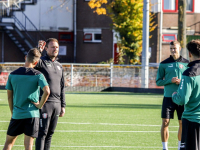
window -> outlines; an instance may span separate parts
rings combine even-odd
[[[87,29],[89,28],[82,30],[84,31],[84,35],[83,40],[85,42],[95,42],[93,43],[97,42],[95,43],[101,43],[102,41],[102,36],[101,29]]]
[[[193,7],[194,8],[193,2],[194,4],[193,0],[186,0],[187,5],[186,6],[186,10],[191,12],[195,12],[194,11]]]
[[[173,0],[162,0],[164,1],[163,4],[164,8],[163,6],[163,12],[165,10],[169,12],[174,12],[178,9],[177,5],[178,7],[178,3],[177,2],[179,1]],[[177,8],[176,9],[176,7],[177,7]]]
[[[176,40],[177,40],[176,35],[177,34],[163,34],[162,37],[163,42],[170,42]]]
[[[178,0],[163,0],[163,12],[178,12]],[[186,4],[186,8],[187,12],[194,12],[194,0],[186,0],[187,6]]]
[[[61,41],[73,41],[73,32],[59,32],[59,36],[58,40]]]
[[[90,33],[86,33],[84,36],[84,41],[92,41],[92,34]]]

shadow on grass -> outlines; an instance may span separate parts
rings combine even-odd
[[[0,104],[0,106],[8,106],[8,104]]]
[[[97,105],[68,105],[65,107],[73,107],[88,108],[120,108],[125,109],[123,108],[132,109],[161,109],[162,105],[152,104],[101,104]]]
[[[84,94],[95,95],[146,95],[144,96],[151,95],[156,95],[154,96],[164,95],[162,94],[148,93],[140,93],[126,92],[84,92],[78,93],[80,92],[73,93],[67,92],[64,94],[81,94],[79,95],[83,94],[86,95]]]

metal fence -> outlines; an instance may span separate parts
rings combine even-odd
[[[120,87],[137,88],[141,88],[141,74],[142,70],[141,65],[124,65],[102,64],[72,64],[64,63],[63,66],[65,79],[66,91],[71,91],[69,92],[78,91],[100,91],[109,87]],[[3,64],[0,69],[1,69],[0,80],[0,85],[4,85],[6,84],[9,73],[23,65],[18,63],[18,66],[13,66],[17,64]],[[157,87],[155,82],[158,66],[156,65],[152,65],[150,66],[149,67],[149,88],[163,88],[161,87]]]

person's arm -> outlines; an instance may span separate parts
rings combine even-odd
[[[31,102],[39,109],[41,109],[47,100],[50,94],[50,91],[49,86],[44,86],[42,90],[43,90],[43,94],[41,98],[40,102],[38,101],[37,103]]]
[[[9,106],[11,113],[11,117],[13,113],[13,91],[11,90],[7,90],[7,94]]]
[[[181,81],[181,82],[179,86],[178,91],[173,93],[172,96],[172,98],[173,102],[179,105],[184,105],[188,103],[186,102],[188,102],[192,92],[192,83],[193,81],[191,77],[185,76],[183,74]]]
[[[59,117],[63,117],[65,113],[65,108],[66,104],[65,99],[65,82],[64,75],[64,71],[62,70],[61,86],[61,111]]]
[[[157,72],[156,85],[159,86],[164,86],[168,84],[171,84],[172,82],[172,78],[168,79],[165,78],[165,69],[162,64],[160,64]]]

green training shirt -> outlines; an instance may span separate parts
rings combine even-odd
[[[157,75],[156,82],[157,86],[164,86],[164,96],[167,97],[172,97],[172,93],[177,90],[179,85],[176,84],[171,82],[172,78],[174,77],[178,77],[180,80],[182,76],[182,74],[187,68],[187,64],[188,66],[189,61],[181,56],[176,60],[175,61],[171,55],[170,56],[170,57],[160,63],[157,73]]]
[[[8,90],[12,90],[13,92],[13,113],[12,118],[15,119],[22,119],[27,118],[40,117],[39,113],[39,109],[35,107],[36,106],[30,102],[38,102],[40,93],[39,94],[40,89],[39,91],[40,88],[43,89],[43,87],[48,85],[48,84],[43,74],[40,72],[32,68],[20,67],[20,68],[10,73],[6,86],[7,91]]]
[[[184,111],[182,117],[192,122],[195,122],[200,123],[200,60],[195,61],[191,62],[187,66],[191,67],[184,71],[181,81],[181,82],[177,91],[177,94],[174,94],[172,97],[173,102],[179,105],[184,105]]]

